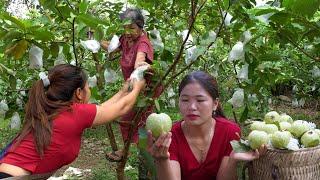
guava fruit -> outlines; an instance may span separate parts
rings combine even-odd
[[[282,114],[280,115],[279,120],[280,122],[284,122],[293,123],[293,119],[288,115],[284,113],[285,114]]]
[[[306,147],[314,147],[318,145],[319,145],[320,141],[320,137],[318,133],[314,130],[310,130],[306,132],[302,135],[301,139],[301,143]]]
[[[253,130],[262,130],[264,125],[265,125],[265,122],[259,121],[255,121],[250,125],[250,129]]]
[[[146,121],[146,128],[147,130],[151,130],[153,136],[157,138],[158,137],[163,133],[166,133],[170,131],[172,126],[172,122],[171,117],[164,113],[156,114],[158,113],[153,113],[149,115]]]
[[[271,137],[271,141],[272,145],[274,148],[283,149],[287,147],[288,143],[289,143],[292,136],[290,132],[288,131],[278,131],[274,133],[273,133]]]
[[[307,121],[299,120],[294,121],[291,125],[291,128],[289,130],[295,137],[300,138],[306,131],[310,130],[310,127]]]
[[[272,112],[267,112],[269,113],[265,114],[264,119],[265,123],[270,124],[277,122],[279,122],[280,115],[275,111],[270,111]]]
[[[285,130],[289,130],[291,127],[291,123],[287,122],[281,122],[279,123],[280,129],[280,130],[285,131]]]
[[[265,124],[262,128],[261,130],[269,134],[271,134],[278,131],[278,127],[274,124]]]
[[[269,137],[267,133],[263,131],[255,130],[253,130],[253,131],[249,133],[248,138],[249,144],[252,149],[256,149],[260,147],[260,146],[264,144],[267,145],[269,140]]]

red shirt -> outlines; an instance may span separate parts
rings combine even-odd
[[[169,149],[170,155],[170,159],[174,160],[179,162],[181,170],[181,179],[186,180],[212,180],[216,178],[220,165],[222,161],[223,157],[231,155],[232,148],[230,142],[235,139],[240,139],[235,134],[237,131],[240,135],[240,129],[238,125],[222,117],[215,118],[216,122],[213,139],[212,138],[211,144],[208,151],[207,156],[204,162],[200,164],[195,157],[192,151],[182,130],[181,125],[181,121],[175,123],[171,131],[172,133],[172,141]]]
[[[15,149],[11,147],[0,163],[5,163],[17,166],[29,171],[33,174],[48,173],[56,170],[63,166],[72,163],[78,155],[80,149],[81,141],[81,137],[83,132],[85,128],[91,127],[96,114],[96,105],[92,104],[73,104],[72,107],[72,111],[65,111],[59,114],[53,121],[52,135],[51,139],[51,143],[45,151],[42,160],[36,151],[33,137],[32,133],[28,134]]]
[[[126,36],[121,36],[120,41],[120,46],[122,54],[120,62],[121,67],[124,79],[127,80],[130,76],[134,69],[135,62],[136,60],[137,52],[142,52],[146,53],[146,57],[147,63],[149,60],[149,64],[153,59],[153,48],[145,32],[135,41],[135,43],[130,47],[129,48],[128,39],[124,37]]]

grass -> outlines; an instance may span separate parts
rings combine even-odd
[[[0,133],[1,131],[0,138],[0,150],[4,148],[16,135],[18,131],[19,130],[11,129],[10,128],[10,119],[0,119]]]

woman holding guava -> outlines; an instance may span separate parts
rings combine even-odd
[[[162,134],[158,139],[154,139],[151,132],[149,130],[148,143],[148,150],[155,159],[157,170],[158,179],[164,179],[169,180],[173,179],[194,180],[218,179],[222,180],[237,179],[236,165],[238,161],[249,161],[257,158],[267,150],[264,146],[255,151],[244,153],[233,153],[230,141],[239,139],[240,130],[239,126],[225,117],[222,110],[219,100],[219,96],[217,83],[215,79],[207,73],[200,71],[195,71],[184,77],[179,87],[179,107],[183,120],[176,122],[172,127],[171,132]]]

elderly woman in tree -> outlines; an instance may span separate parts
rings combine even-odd
[[[139,66],[145,64],[151,64],[153,60],[153,48],[147,36],[147,33],[143,30],[144,24],[144,19],[142,14],[139,9],[128,9],[121,14],[120,15],[120,19],[124,22],[124,26],[125,32],[120,38],[120,47],[113,52],[121,52],[121,56],[120,63],[124,80],[128,79],[133,71]],[[136,112],[132,111],[121,117],[120,128],[124,142],[128,141],[129,139],[128,135],[130,126],[130,122],[132,122],[135,116]],[[139,127],[144,126],[147,116],[152,113],[154,107],[148,107],[147,111],[142,113],[142,114],[139,118]],[[107,158],[112,161],[120,161],[123,154],[122,150],[121,150],[107,154]],[[102,41],[101,45],[103,49],[107,50],[109,45],[109,41]],[[136,129],[132,140],[136,143],[138,139],[138,134]],[[161,88],[157,88],[156,92],[154,93],[154,97],[161,95]],[[149,82],[147,78],[147,85],[150,85],[150,80]]]
[[[0,178],[15,176],[20,176],[34,174],[52,173],[61,167],[70,163],[78,156],[81,142],[81,137],[84,130],[91,127],[108,123],[117,118],[127,113],[133,106],[140,92],[145,87],[145,80],[133,81],[133,88],[129,93],[127,82],[121,90],[110,99],[100,105],[88,104],[91,95],[87,80],[87,76],[81,68],[67,64],[62,64],[54,67],[49,71],[48,76],[42,76],[41,79],[36,81],[29,92],[29,98],[27,103],[24,124],[18,136],[13,140],[12,144],[0,159]]]
[[[236,169],[237,161],[242,160],[252,160],[259,157],[260,154],[265,152],[266,148],[262,146],[259,151],[244,153],[233,153],[230,141],[239,139],[240,129],[237,124],[229,120],[224,115],[219,100],[219,96],[217,83],[215,79],[207,73],[200,71],[196,71],[186,76],[182,81],[179,87],[179,107],[183,120],[176,122],[173,126],[171,132],[162,135],[153,143],[152,133],[149,131],[148,142],[148,150],[155,159],[157,170],[158,179],[173,180],[210,180],[214,179],[225,180],[233,180],[237,179]]]

